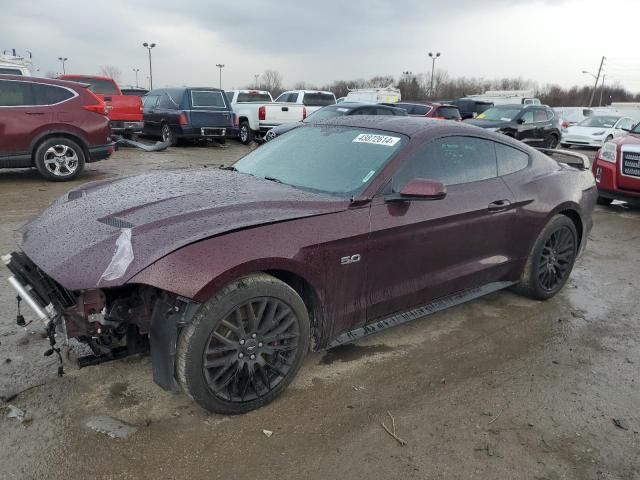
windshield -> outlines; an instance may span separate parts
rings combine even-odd
[[[515,108],[508,108],[492,107],[479,114],[476,118],[478,119],[496,121],[504,121],[506,122],[511,121],[520,113],[521,109]]]
[[[112,95],[118,95],[118,90],[113,80],[106,79],[102,79],[90,77],[81,77],[70,79],[81,83],[86,83],[90,85],[89,89],[95,93],[101,94]]]
[[[316,123],[322,120],[341,116],[345,115],[350,111],[348,108],[340,107],[335,108],[333,107],[326,107],[318,110],[310,114],[304,121],[306,123]]]
[[[400,134],[357,128],[322,125],[299,128],[269,142],[245,156],[233,166],[240,172],[247,173],[258,177],[270,179],[305,189],[347,196],[360,193],[382,168],[400,149],[409,140]]]
[[[591,116],[578,123],[577,125],[583,127],[609,128],[613,128],[613,127],[619,119],[619,117],[607,116]]]

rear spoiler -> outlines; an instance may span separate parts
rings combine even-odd
[[[591,168],[591,162],[588,156],[583,154],[566,150],[543,148],[535,148],[539,151],[554,159],[560,163],[565,163],[583,169],[587,170]],[[556,156],[564,157],[561,159],[553,158]]]

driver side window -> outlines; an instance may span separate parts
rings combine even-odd
[[[490,141],[472,137],[451,136],[431,141],[420,148],[403,164],[393,178],[392,183],[393,191],[398,192],[410,179],[419,178],[441,181],[444,185],[452,185],[468,183],[497,177],[497,162],[494,143]]]
[[[534,112],[532,111],[526,111],[521,117],[522,123],[525,124],[529,124],[534,123]]]

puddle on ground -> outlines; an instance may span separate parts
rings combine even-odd
[[[326,352],[319,363],[329,365],[336,361],[345,362],[349,362],[354,361],[371,354],[389,352],[394,350],[393,348],[386,345],[379,344],[377,345],[366,345],[364,346],[351,344],[336,347]]]

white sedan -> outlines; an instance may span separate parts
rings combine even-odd
[[[593,115],[586,118],[577,124],[562,129],[561,147],[576,146],[583,146],[600,147],[606,142],[616,137],[624,135],[633,128],[635,123],[631,118],[616,116]]]

